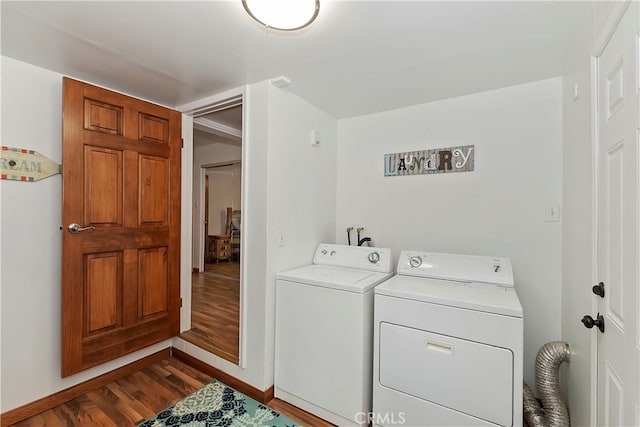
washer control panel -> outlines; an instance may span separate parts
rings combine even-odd
[[[314,264],[327,265],[373,271],[384,272],[392,272],[394,267],[390,248],[386,248],[329,244],[321,243],[316,250],[313,261]]]
[[[466,282],[478,282],[514,287],[513,275],[510,258],[501,257],[466,255],[403,250],[400,255],[397,267],[397,274]]]
[[[416,255],[409,258],[409,265],[413,268],[417,268],[421,266],[422,264],[422,257],[418,255]]]
[[[373,264],[377,264],[380,260],[380,253],[376,251],[372,252],[371,251],[368,255],[368,258],[369,262]]]

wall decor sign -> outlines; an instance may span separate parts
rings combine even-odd
[[[423,150],[389,154],[385,154],[384,159],[384,176],[394,176],[462,172],[474,171],[474,145],[463,146]]]
[[[62,172],[62,166],[39,153],[31,150],[4,146],[0,146],[0,179],[7,180],[13,180],[30,182],[34,182]]]

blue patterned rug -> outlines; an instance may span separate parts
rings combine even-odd
[[[289,427],[300,426],[300,424],[233,389],[220,382],[214,381],[149,419],[139,424],[138,427],[167,427],[171,426],[212,427],[216,426],[241,427],[247,426],[254,427]]]

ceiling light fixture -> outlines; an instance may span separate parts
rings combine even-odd
[[[285,31],[291,31],[301,29],[312,23],[318,15],[320,6],[319,0],[242,0],[242,4],[249,15],[259,23],[267,28]]]

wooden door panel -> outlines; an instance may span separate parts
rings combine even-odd
[[[139,158],[139,180],[138,184],[139,192],[139,225],[163,225],[167,223],[168,219],[169,173],[169,164],[168,159],[155,156],[141,155]]]
[[[163,143],[167,143],[170,132],[169,120],[147,114],[140,113],[139,116],[139,121],[140,125],[139,130],[139,140]]]
[[[91,239],[87,239],[83,246],[83,250],[87,253],[95,253],[112,251],[124,248],[153,247],[166,246],[169,240],[160,234],[169,233],[169,226],[150,226],[141,231],[130,232],[128,228],[124,227],[113,228],[103,227],[97,227]]]
[[[63,376],[67,376],[171,337],[179,333],[180,188],[181,113],[80,82],[64,78],[63,155],[63,222],[65,226],[72,223],[95,226],[95,230],[72,234],[65,229],[63,236],[63,287],[62,298]]]
[[[120,136],[90,131],[85,131],[83,136],[85,144],[97,147],[109,148],[115,150],[120,150],[124,152],[129,149],[129,140]],[[136,146],[136,152],[168,158],[171,150],[170,147],[153,142],[145,141],[137,141]]]
[[[121,300],[122,278],[122,252],[109,253],[85,255],[85,268],[86,274],[84,290],[85,302],[85,326],[83,339],[97,334],[113,330],[121,326],[121,304],[117,303]]]
[[[121,328],[118,333],[120,339],[114,340],[112,334],[99,334],[94,337],[85,340],[82,345],[82,363],[89,366],[95,366],[110,360],[113,360],[124,355],[148,346],[163,340],[170,336],[175,335],[172,329],[167,326],[166,316],[134,327],[125,328]]]
[[[123,226],[123,151],[90,146],[85,146],[84,162],[85,166],[84,190],[87,203],[84,218],[84,225]]]
[[[145,249],[140,251],[140,267],[139,271],[140,285],[140,319],[143,320],[147,319],[151,316],[167,315],[168,303],[167,270],[167,247],[158,247],[160,248]]]
[[[84,104],[84,129],[118,135],[122,135],[123,131],[123,108],[120,106],[109,104],[91,99],[85,97]]]

